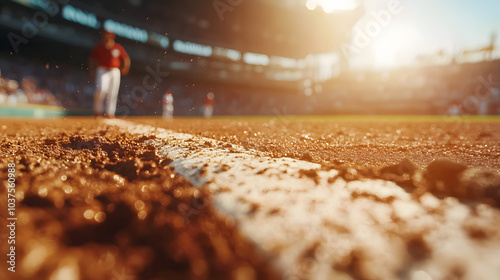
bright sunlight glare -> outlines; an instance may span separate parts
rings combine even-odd
[[[314,10],[319,6],[323,9],[325,13],[332,13],[336,11],[340,11],[351,10],[355,9],[357,5],[354,0],[308,0],[306,4],[306,7],[310,10]]]
[[[419,38],[424,40],[418,36],[420,35],[418,28],[401,24],[402,25],[395,25],[388,28],[387,32],[375,40],[371,46],[374,56],[374,66],[379,68],[390,67],[394,67],[402,63],[409,58],[404,55],[406,54],[418,52],[418,48],[423,49],[426,47],[421,45]]]

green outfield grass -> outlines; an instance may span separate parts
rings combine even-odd
[[[15,106],[8,105],[2,104],[0,107],[0,117],[15,117],[34,118],[61,117],[67,115],[67,111],[63,107],[55,106],[44,105],[34,104],[19,104]]]
[[[276,116],[217,116],[213,118],[218,119],[243,120],[262,120],[283,119],[289,121],[327,121],[350,122],[500,122],[500,116],[448,116],[426,115],[347,115],[318,115],[294,116],[274,115]]]
[[[482,122],[495,123],[500,122],[500,116],[448,116],[426,115],[305,115],[301,116],[287,115],[261,115],[259,116],[213,116],[213,120],[266,121],[276,120],[297,121],[322,121],[345,122]],[[61,109],[53,112],[45,113],[44,117],[86,118],[94,118],[93,116],[89,116],[87,112],[74,113],[65,111]],[[7,110],[0,106],[0,117],[38,117],[30,110],[26,113],[20,115],[19,111],[14,113]],[[160,119],[160,116],[120,116],[117,118],[130,119],[146,119],[151,118]],[[204,119],[199,116],[178,116],[173,119]]]

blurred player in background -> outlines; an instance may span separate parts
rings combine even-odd
[[[163,118],[166,119],[172,119],[173,117],[174,108],[173,103],[173,97],[172,92],[171,90],[167,90],[163,96],[163,102],[162,100],[163,106]]]
[[[203,103],[203,114],[205,118],[211,118],[213,114],[214,98],[214,94],[215,93],[209,92],[206,97]]]
[[[121,75],[127,75],[129,71],[131,62],[127,53],[121,45],[115,42],[116,35],[114,33],[107,31],[102,31],[102,41],[92,50],[89,61],[89,69],[93,77],[95,74],[96,84],[96,90],[94,100],[94,112],[95,116],[99,116],[103,115],[103,103],[106,99],[106,108],[105,113],[107,117],[112,118],[115,116],[116,107]]]
[[[448,110],[448,114],[451,116],[459,116],[460,114],[460,109],[459,102],[457,101],[453,101],[455,102],[452,102]]]

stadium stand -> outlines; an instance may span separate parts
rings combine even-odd
[[[93,80],[87,72],[87,60],[90,50],[99,40],[99,29],[105,27],[114,29],[120,42],[132,57],[132,70],[129,76],[123,77],[118,104],[118,115],[161,115],[161,95],[170,88],[175,94],[175,115],[200,115],[204,96],[210,91],[216,94],[215,115],[302,114],[447,114],[452,106],[460,106],[460,114],[499,114],[498,101],[499,61],[422,67],[379,73],[342,71],[345,63],[340,52],[327,53],[337,49],[362,12],[357,10],[344,14],[329,15],[262,1],[243,1],[241,5],[221,16],[210,2],[188,1],[168,1],[168,8],[158,9],[158,1],[72,1],[53,10],[44,5],[51,2],[10,0],[0,9],[0,33],[8,35],[13,33],[23,35],[23,18],[30,18],[38,12],[48,12],[48,21],[27,42],[16,45],[18,52],[14,51],[9,36],[2,36],[2,48],[7,55],[0,56],[2,75],[23,85],[33,83],[44,98],[27,98],[31,102],[63,106],[71,114],[89,114],[92,102]],[[145,90],[143,86],[148,69],[164,73],[155,90]],[[272,22],[249,20],[257,17],[263,10],[276,16]],[[306,21],[310,22],[309,26],[323,26],[327,23],[331,28],[319,28],[312,33],[297,23]],[[490,82],[487,101],[483,100],[485,79]],[[314,43],[320,37],[322,44]],[[479,99],[477,91],[483,92]],[[233,36],[238,33],[246,36]]]

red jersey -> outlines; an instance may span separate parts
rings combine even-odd
[[[204,106],[213,106],[214,104],[214,99],[206,98],[205,97],[204,104],[203,102]]]
[[[90,57],[97,60],[99,66],[109,68],[120,68],[121,62],[130,57],[125,50],[120,44],[116,43],[114,45],[112,48],[108,49],[101,43],[94,48],[91,53]]]

